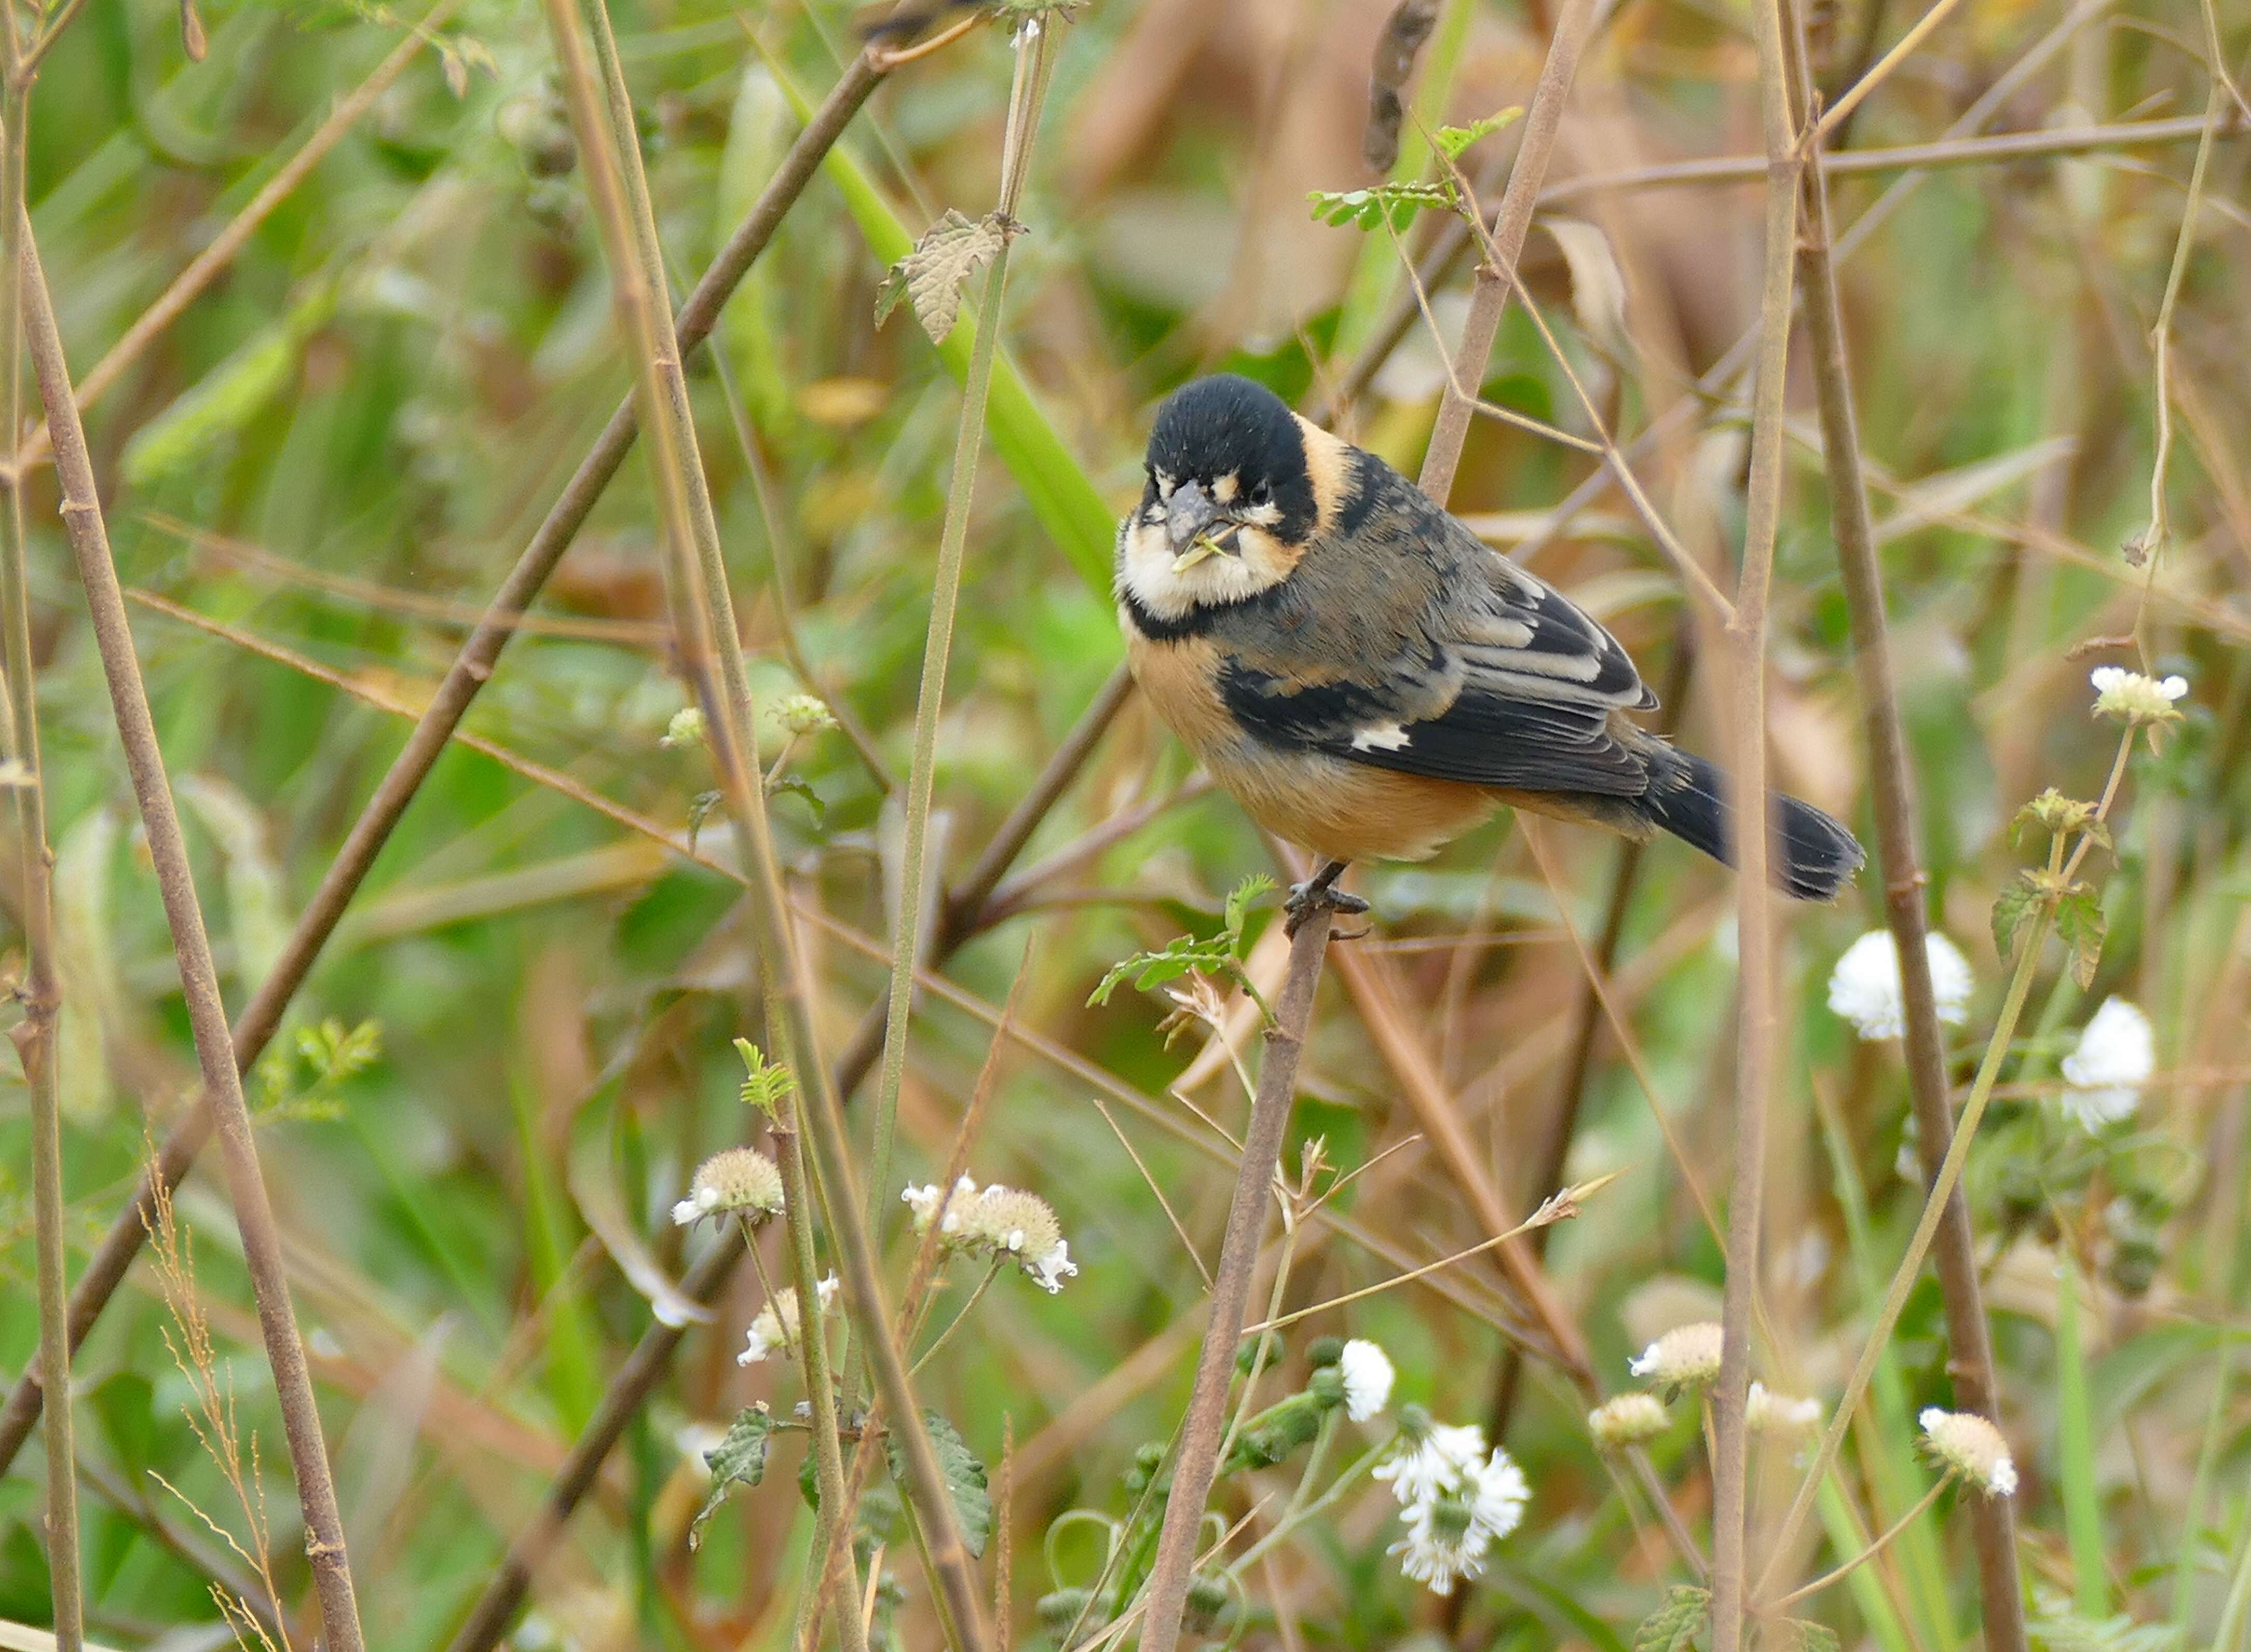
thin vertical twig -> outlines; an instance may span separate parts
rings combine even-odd
[[[274,966],[238,1019],[232,1036],[239,1070],[246,1070],[261,1054],[400,819],[442,753],[514,634],[517,619],[530,608],[630,452],[639,427],[630,397],[616,411],[531,538],[349,833],[301,915]],[[675,333],[683,351],[698,347],[710,336],[721,310],[882,77],[865,53],[853,63],[807,124],[758,201],[697,283],[679,312]],[[169,1135],[130,1204],[114,1220],[81,1276],[69,1304],[69,1346],[76,1351],[142,1247],[156,1189],[177,1186],[210,1136],[212,1115],[202,1099]],[[41,1407],[39,1382],[27,1371],[0,1408],[0,1471],[4,1471],[36,1424]]]
[[[906,1462],[905,1490],[944,1606],[959,1636],[959,1652],[983,1652],[980,1592],[904,1361],[890,1337],[890,1318],[852,1170],[840,1105],[814,1028],[812,989],[790,915],[758,770],[751,701],[710,495],[702,467],[671,315],[658,302],[663,275],[632,128],[610,133],[568,0],[545,0],[550,27],[612,274],[613,303],[634,352],[637,399],[648,433],[668,554],[668,586],[682,665],[705,714],[709,743],[741,855],[769,999],[781,1007],[781,1034],[799,1076],[813,1152],[849,1306]]]
[[[1935,1179],[1954,1129],[1944,1048],[1929,960],[1924,875],[1916,840],[1916,798],[1889,652],[1882,577],[1874,543],[1831,235],[1821,133],[1835,124],[1825,119],[1809,147],[1800,255],[1807,331],[1829,485],[1830,506],[1870,753],[1869,772],[1887,923],[1895,944],[1901,978],[1906,1067],[1924,1174]],[[1957,1408],[1998,1421],[1997,1379],[1967,1202],[1957,1189],[1946,1201],[1934,1241],[1933,1259],[1944,1308]],[[1967,1500],[1979,1568],[1986,1645],[1994,1652],[2024,1652],[2026,1634],[2012,1501],[1979,1496]],[[1801,100],[1811,83],[1801,8],[1791,7],[1790,46]]]
[[[219,1135],[232,1197],[297,1483],[328,1652],[360,1652],[364,1644],[345,1547],[345,1537],[303,1347],[289,1296],[281,1240],[263,1178],[210,944],[128,623],[62,343],[29,222],[19,212],[21,301],[31,356],[52,435],[64,525],[75,556],[126,759],[170,927],[204,1086]]]
[[[1417,480],[1424,492],[1443,506],[1450,496],[1480,384],[1509,294],[1511,280],[1528,232],[1580,58],[1602,0],[1565,0],[1526,118],[1515,160],[1490,233],[1493,250],[1479,270],[1464,333]]]
[[[923,939],[928,826],[934,783],[938,726],[942,710],[989,388],[1001,328],[1001,313],[1015,220],[1052,63],[1056,17],[1029,17],[1019,29],[994,216],[1001,240],[987,273],[976,321],[977,333],[964,384],[950,484],[941,529],[918,699],[904,825],[899,908],[893,927],[893,952],[883,1051],[872,1120],[871,1190],[879,1199],[886,1195],[899,1093],[907,1061],[915,957]]]
[[[1712,1395],[1714,1427],[1712,1623],[1714,1652],[1737,1652],[1744,1643],[1748,1439],[1745,1411],[1759,1275],[1766,1137],[1778,1012],[1770,865],[1771,840],[1765,742],[1766,627],[1784,461],[1788,349],[1793,300],[1798,190],[1796,132],[1789,102],[1778,0],[1753,0],[1763,130],[1768,160],[1759,350],[1755,382],[1743,550],[1734,612],[1726,623],[1731,684],[1738,927],[1738,1027],[1733,1182],[1728,1220],[1721,1368]]]
[[[85,1634],[67,1324],[67,1265],[56,1033],[61,1003],[56,965],[52,852],[48,839],[31,629],[25,520],[19,470],[5,477],[4,521],[0,521],[0,596],[5,602],[6,755],[18,768],[13,786],[26,973],[16,992],[24,1016],[11,1032],[28,1095],[31,1121],[39,1354],[32,1369],[52,1402],[45,1407],[45,1532],[57,1652],[79,1652]],[[20,427],[23,334],[19,275],[30,79],[24,71],[17,13],[11,6],[0,32],[0,407],[9,440]]]
[[[1332,927],[1332,915],[1317,907],[1292,937],[1286,971],[1266,1046],[1231,1199],[1188,1407],[1184,1417],[1160,1532],[1148,1580],[1140,1652],[1174,1652],[1192,1577],[1199,1530],[1216,1469],[1229,1389],[1266,1219],[1268,1199],[1294,1096],[1297,1072]]]

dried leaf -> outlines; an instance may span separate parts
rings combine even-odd
[[[996,257],[1006,241],[1007,227],[996,215],[973,221],[957,209],[948,208],[891,271],[877,294],[875,318],[879,328],[903,296],[911,302],[918,320],[934,343],[943,342],[959,318],[963,286],[976,272]]]
[[[179,0],[179,17],[184,51],[191,61],[199,63],[206,58],[208,47],[206,32],[192,0]]]
[[[1564,217],[1548,217],[1540,221],[1562,252],[1569,271],[1575,313],[1583,332],[1597,347],[1615,354],[1625,344],[1625,313],[1628,293],[1623,270],[1605,232],[1591,222]]]

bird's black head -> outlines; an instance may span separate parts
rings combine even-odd
[[[1163,503],[1171,537],[1181,547],[1206,531],[1222,536],[1229,527],[1255,526],[1285,545],[1300,545],[1313,530],[1318,513],[1303,428],[1280,397],[1251,380],[1234,375],[1216,375],[1190,382],[1169,396],[1157,414],[1147,450],[1150,494],[1144,504]]]

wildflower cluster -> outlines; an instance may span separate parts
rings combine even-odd
[[[1400,1505],[1407,1535],[1387,1552],[1400,1557],[1403,1573],[1443,1596],[1451,1593],[1458,1579],[1481,1575],[1489,1545],[1520,1524],[1530,1493],[1523,1472],[1502,1448],[1486,1448],[1483,1430],[1476,1425],[1437,1425],[1416,1407],[1403,1412],[1399,1442],[1392,1455],[1372,1470],[1375,1478],[1389,1482]]]
[[[1588,1427],[1599,1449],[1614,1452],[1662,1435],[1671,1423],[1665,1400],[1683,1392],[1704,1389],[1718,1379],[1724,1333],[1717,1322],[1701,1321],[1681,1325],[1663,1334],[1628,1363],[1631,1374],[1648,1380],[1655,1392],[1626,1393],[1614,1397],[1589,1413]],[[1744,1422],[1749,1431],[1781,1437],[1801,1434],[1821,1423],[1824,1410],[1817,1400],[1776,1393],[1755,1379],[1749,1386]]]
[[[971,1178],[963,1175],[950,1192],[933,1184],[904,1188],[901,1196],[911,1210],[916,1232],[924,1233],[937,1220],[944,1248],[960,1254],[988,1256],[996,1261],[1011,1261],[1049,1295],[1059,1293],[1063,1278],[1078,1273],[1051,1206],[1035,1194],[995,1184],[980,1188]]]

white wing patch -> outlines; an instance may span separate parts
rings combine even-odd
[[[1396,751],[1410,745],[1410,737],[1398,722],[1367,725],[1354,731],[1351,743],[1353,750],[1363,751],[1375,750]]]

